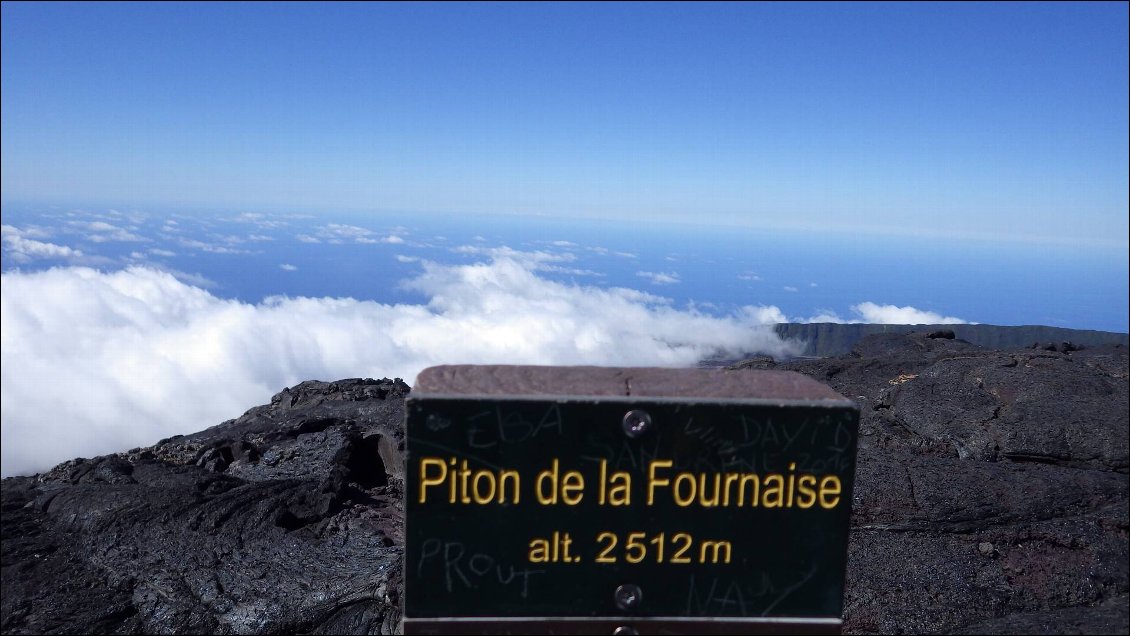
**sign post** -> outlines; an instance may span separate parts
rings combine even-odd
[[[858,428],[858,407],[824,385],[794,372],[579,367],[444,366],[423,371],[407,403],[405,633],[839,633]]]

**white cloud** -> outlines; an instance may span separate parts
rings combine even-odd
[[[787,292],[794,293],[798,292],[797,288],[793,286],[785,286],[784,285],[783,290]]]
[[[85,239],[95,243],[114,242],[142,242],[148,240],[127,229],[102,221],[68,221],[67,225],[77,230],[86,232]]]
[[[182,283],[204,289],[213,289],[221,287],[217,282],[199,273],[193,273],[161,266],[153,263],[148,263],[144,266],[171,275]]]
[[[25,238],[32,238],[36,239],[45,238],[51,238],[53,235],[49,229],[36,225],[27,225],[21,228],[5,224],[0,227],[0,234],[7,235],[16,235]]]
[[[537,268],[541,271],[545,271],[577,276],[606,277],[605,273],[589,269],[575,268],[570,268],[552,265],[548,265]]]
[[[324,242],[332,244],[356,243],[363,244],[401,244],[405,242],[403,238],[395,234],[380,236],[370,229],[346,224],[331,223],[318,227],[313,236],[303,234],[296,236],[301,242],[316,243]]]
[[[351,225],[334,223],[330,223],[318,229],[318,236],[331,242],[339,241],[342,242],[348,241],[365,242],[373,232],[365,228]]]
[[[740,280],[743,280],[756,282],[762,280],[761,276],[753,273],[745,272],[747,273],[740,274],[736,277]]]
[[[783,312],[776,306],[743,306],[742,311],[746,318],[756,324],[771,324],[790,322]]]
[[[949,316],[944,316],[935,312],[920,310],[911,306],[901,307],[893,305],[880,305],[870,302],[864,302],[851,307],[852,311],[860,315],[864,322],[883,324],[963,324],[967,322],[960,318]]]
[[[16,263],[25,263],[41,259],[62,259],[66,260],[78,258],[83,256],[82,251],[70,247],[28,238],[29,233],[9,225],[3,225],[0,230],[2,234],[3,250],[7,257]]]
[[[910,324],[968,324],[966,320],[956,317],[943,315],[938,313],[919,309],[911,306],[900,307],[893,305],[881,305],[868,301],[851,306],[851,311],[858,317],[850,319],[841,318],[836,312],[824,309],[817,315],[804,319],[799,319],[795,322],[818,323],[835,323]]]
[[[635,275],[649,280],[654,284],[659,285],[680,283],[680,278],[678,274],[674,272],[667,273],[663,272],[637,271]]]
[[[270,298],[256,305],[218,298],[169,274],[140,266],[108,274],[85,268],[59,268],[33,273],[3,273],[0,331],[0,408],[2,468],[4,476],[43,470],[60,461],[150,444],[165,436],[199,430],[235,416],[287,386],[306,379],[400,376],[411,382],[427,366],[449,363],[581,364],[687,366],[713,354],[738,355],[752,351],[784,356],[794,351],[761,322],[777,308],[747,308],[739,316],[717,317],[675,308],[664,298],[625,288],[604,289],[561,284],[539,277],[530,263],[502,255],[489,262],[452,267],[422,262],[423,272],[406,284],[429,298],[427,305],[393,305],[339,298]]]
[[[273,215],[269,215],[261,213],[249,213],[245,212],[225,220],[237,223],[242,223],[251,224],[263,229],[270,229],[279,228],[287,225],[287,221],[276,220]]]
[[[217,243],[211,243],[195,239],[181,238],[177,240],[182,246],[200,250],[205,252],[221,254],[245,254],[250,253],[246,250],[240,249]],[[226,240],[234,237],[221,238],[221,241],[231,244],[234,241]]]
[[[156,256],[168,257],[172,257],[176,256],[176,253],[170,250],[159,248],[150,248],[149,251],[152,254]]]
[[[576,260],[576,255],[567,252],[529,251],[516,250],[507,246],[495,247],[486,247],[470,245],[463,245],[451,249],[456,253],[490,257],[492,259],[509,259],[519,262],[532,269],[543,270],[552,268],[549,263],[572,262]]]
[[[279,268],[285,271],[291,272],[299,270],[297,266],[287,263],[279,264]]]

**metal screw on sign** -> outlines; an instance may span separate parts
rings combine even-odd
[[[632,610],[637,608],[642,600],[642,591],[639,586],[632,584],[625,584],[617,587],[614,596],[617,607],[623,610]]]
[[[650,415],[645,411],[636,409],[629,411],[624,415],[622,423],[625,434],[631,438],[636,438],[641,436],[651,428],[652,422]]]

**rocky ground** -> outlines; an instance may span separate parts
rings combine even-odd
[[[231,421],[192,435],[173,437],[146,449],[61,464],[45,475],[3,479],[0,628],[5,633],[103,632],[388,633],[397,629],[402,545],[403,399],[409,389],[402,381],[345,380],[301,383]],[[938,332],[868,336],[842,357],[776,363],[759,357],[733,366],[737,374],[748,368],[793,369],[822,381],[861,404],[862,420],[845,604],[846,633],[1126,633],[1130,630],[1128,545],[1128,363],[1126,346],[1108,345],[1080,349],[1064,344],[1004,351],[986,350]]]
[[[335,383],[307,382],[277,394],[269,405],[257,407],[236,419],[193,435],[170,438],[151,447],[94,459],[65,462],[44,475],[3,479],[2,600],[0,630],[6,633],[104,632],[129,633],[391,633],[398,624],[402,520],[397,464],[403,444],[403,399],[410,387],[399,381],[349,380]]]

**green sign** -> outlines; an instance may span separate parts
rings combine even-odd
[[[859,413],[848,400],[777,401],[728,399],[474,397],[426,394],[410,397],[407,406],[405,613],[406,629],[417,619],[680,617],[834,619],[837,630],[841,612]]]

